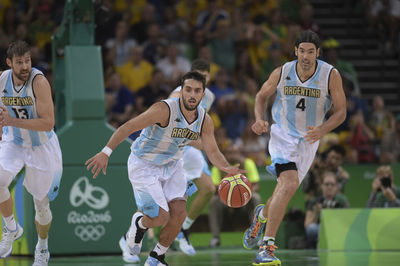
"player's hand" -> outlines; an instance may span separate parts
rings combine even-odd
[[[247,173],[247,171],[239,168],[240,164],[234,164],[236,165],[225,167],[221,167],[220,170],[221,170],[228,174],[229,175],[234,175],[238,174]]]
[[[261,135],[262,133],[266,133],[268,130],[268,122],[263,120],[257,120],[251,127],[254,133],[258,134],[256,135]]]
[[[108,163],[109,158],[105,153],[101,152],[99,152],[94,156],[89,159],[85,162],[85,165],[87,165],[87,170],[92,172],[93,176],[94,180],[100,172],[101,170],[105,176],[106,174],[106,170]],[[91,167],[91,171],[90,169]]]
[[[0,126],[6,126],[10,125],[10,121],[12,117],[10,115],[7,108],[5,106],[1,105],[0,106]]]
[[[320,127],[311,126],[307,126],[308,130],[306,136],[305,135],[305,140],[311,144],[312,144],[319,140],[324,134],[320,128]]]

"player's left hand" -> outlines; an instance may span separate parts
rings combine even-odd
[[[109,158],[105,153],[101,152],[99,152],[94,156],[89,159],[85,162],[85,165],[87,165],[87,170],[92,172],[93,176],[94,180],[100,172],[101,170],[105,176],[106,174],[106,170],[108,163]],[[89,169],[92,168],[91,170]]]
[[[228,174],[229,175],[234,175],[238,174],[247,173],[247,171],[239,168],[240,164],[234,164],[236,165],[225,167],[221,167],[220,170],[221,170]]]
[[[308,130],[306,136],[305,135],[305,140],[311,144],[312,144],[319,140],[324,134],[320,128],[320,127],[311,126],[307,126]]]

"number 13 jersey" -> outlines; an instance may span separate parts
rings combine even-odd
[[[0,80],[0,94],[1,104],[7,108],[10,116],[21,119],[34,119],[39,117],[36,108],[36,101],[33,89],[33,81],[37,75],[43,75],[43,73],[36,68],[32,68],[29,78],[22,87],[18,89],[14,87],[12,76],[12,70],[7,70],[1,73]],[[53,130],[49,131],[35,131],[12,126],[4,126],[2,138],[5,141],[10,141],[22,147],[32,147],[39,146],[45,143],[53,136],[54,132]]]
[[[298,76],[296,69],[297,60],[285,63],[282,67],[280,79],[277,85],[277,94],[272,109],[272,117],[275,123],[293,137],[303,138],[306,134],[308,126],[318,126],[322,124],[324,120],[326,112],[331,108],[331,99],[329,93],[329,79],[333,66],[320,60],[317,60],[317,66],[315,72],[310,78],[303,82]]]

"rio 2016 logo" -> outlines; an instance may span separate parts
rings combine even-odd
[[[102,223],[106,224],[112,221],[110,210],[106,210],[103,212],[95,212],[95,210],[100,210],[106,208],[109,203],[109,195],[103,188],[91,185],[88,178],[85,176],[81,176],[72,185],[69,197],[71,205],[74,207],[79,207],[85,204],[93,210],[82,213],[72,209],[68,214],[68,224],[76,225],[74,231],[76,237],[85,242],[90,241],[99,241],[106,232],[106,228]]]

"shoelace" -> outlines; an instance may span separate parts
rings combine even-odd
[[[45,249],[43,249],[39,251],[37,256],[35,256],[35,262],[37,262],[43,264],[47,263],[48,261],[47,262],[48,257],[47,254],[47,250]]]
[[[259,221],[258,220],[255,224],[255,225],[251,233],[251,237],[254,238],[255,238],[259,230],[262,225],[263,224]]]
[[[265,250],[268,254],[269,256],[274,257],[275,257],[274,253],[275,249],[278,249],[278,247],[272,244],[273,245],[265,245],[260,247],[260,249],[261,249]]]

